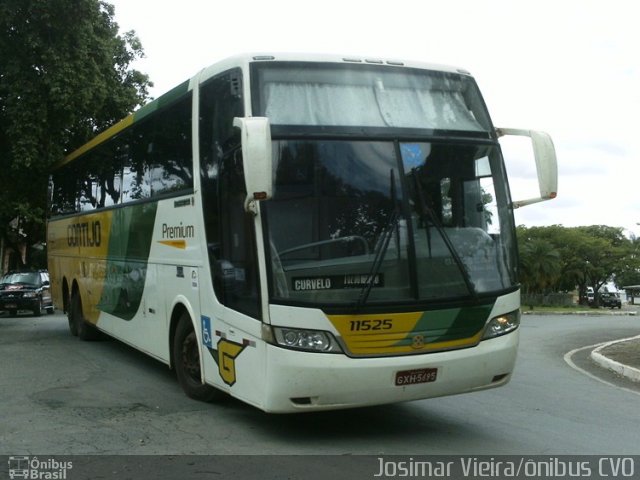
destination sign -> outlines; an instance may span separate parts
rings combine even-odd
[[[346,274],[344,275],[316,276],[310,277],[296,277],[292,278],[292,287],[293,291],[312,291],[336,289],[364,288],[371,283],[372,288],[380,287],[384,287],[384,279],[383,274],[377,274],[372,277],[367,274]]]

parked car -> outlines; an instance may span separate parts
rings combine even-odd
[[[50,290],[50,284],[48,272],[44,271],[21,271],[19,272],[11,272],[7,274],[0,279],[0,311],[8,311],[10,315],[15,316],[19,310],[30,310],[37,316],[41,315],[44,310],[51,314],[55,313]]]
[[[617,292],[606,292],[601,294],[600,295],[600,305],[604,307],[621,309],[621,300]]]

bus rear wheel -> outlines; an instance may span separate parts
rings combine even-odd
[[[70,333],[74,336],[78,336],[78,334],[77,325],[74,317],[73,316],[71,308],[69,308],[67,312],[68,324]]]
[[[185,312],[181,316],[178,322],[173,341],[173,363],[178,381],[186,395],[196,400],[208,402],[214,401],[222,396],[222,392],[211,386],[201,382],[201,371],[200,352],[197,339],[190,316]]]
[[[72,335],[74,332],[74,328],[77,335],[82,341],[92,341],[100,339],[100,332],[92,325],[87,322],[84,317],[81,298],[79,293],[72,294],[69,316],[69,324]]]

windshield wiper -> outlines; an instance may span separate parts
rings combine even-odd
[[[382,265],[392,237],[398,223],[399,215],[398,211],[396,208],[393,212],[389,221],[382,233],[378,249],[376,250],[374,259],[372,263],[371,268],[366,281],[362,288],[361,288],[359,296],[354,305],[354,310],[358,310],[365,305]]]
[[[431,257],[431,236],[427,216],[443,240],[453,259],[457,267],[460,272],[466,287],[472,297],[477,299],[477,293],[466,267],[459,256],[448,235],[432,209],[425,200],[422,186],[414,168],[411,172],[414,182],[419,204],[418,211],[422,220],[425,224],[429,253]]]
[[[390,169],[390,192],[391,198],[394,203],[394,208],[388,223],[382,233],[379,245],[376,251],[367,280],[361,289],[358,298],[354,304],[354,310],[357,311],[366,303],[380,270],[389,245],[395,231],[398,242],[398,251],[399,249],[399,241],[398,222],[400,217],[399,210],[396,200],[396,194],[394,170]]]

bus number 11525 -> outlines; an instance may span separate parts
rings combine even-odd
[[[350,321],[350,330],[352,331],[387,330],[392,329],[393,325],[392,319],[374,319],[372,320],[356,320]]]

